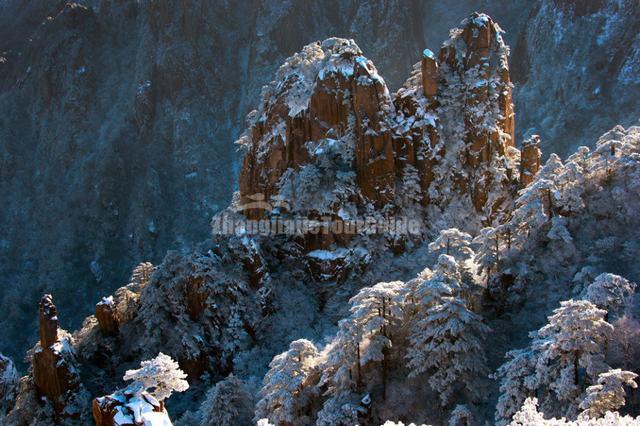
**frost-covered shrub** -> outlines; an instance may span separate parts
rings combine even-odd
[[[461,404],[463,405],[457,405],[451,413],[448,424],[450,426],[472,426],[474,423],[474,418],[473,414],[467,405]]]
[[[429,251],[434,252],[444,252],[444,254],[453,256],[460,261],[473,256],[474,253],[471,247],[472,239],[471,235],[456,228],[442,229],[437,238],[428,245]]]
[[[142,356],[150,356],[161,350],[178,359],[196,360],[207,355],[207,363],[225,370],[229,369],[234,355],[239,349],[252,346],[254,337],[254,327],[261,312],[260,299],[250,284],[251,277],[244,268],[244,261],[249,259],[240,238],[231,237],[220,256],[204,246],[187,255],[169,252],[140,295],[140,308],[134,321],[128,329],[122,332],[135,335],[134,346]]]

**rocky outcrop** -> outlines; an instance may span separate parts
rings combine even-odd
[[[439,66],[433,52],[428,49],[424,49],[421,64],[421,70],[422,84],[424,95],[427,99],[432,99],[437,95],[439,80]]]
[[[133,269],[129,284],[115,291],[113,295],[103,298],[96,306],[96,310],[95,315],[99,326],[102,332],[109,336],[117,336],[120,326],[132,320],[135,316],[139,307],[140,294],[149,281],[155,268],[150,262],[142,262]]]
[[[57,311],[50,295],[44,295],[41,301],[39,309],[40,315],[40,341],[34,352],[32,369],[33,381],[38,392],[52,401],[59,412],[65,408],[61,400],[67,392],[76,390],[79,385],[79,377],[74,364],[74,355],[69,342],[69,336],[59,336]]]
[[[113,291],[128,277],[131,259],[150,259],[159,262],[168,249],[197,242],[208,228],[209,217],[230,201],[240,161],[229,141],[238,136],[248,107],[257,104],[261,87],[269,81],[283,60],[309,42],[338,34],[354,37],[394,90],[401,86],[424,44],[446,39],[449,29],[480,3],[470,0],[443,3],[424,1],[340,1],[338,7],[327,7],[324,2],[287,2],[284,8],[262,0],[247,8],[240,2],[225,2],[224,13],[202,1],[103,2],[78,0],[88,11],[63,10],[67,2],[44,0],[7,0],[0,2],[0,196],[7,204],[0,212],[0,275],[18,285],[0,289],[1,327],[0,350],[18,362],[32,343],[21,327],[36,328],[37,320],[30,310],[40,297],[39,291],[21,291],[38,285],[55,294],[69,324],[78,327],[104,293]],[[556,151],[563,157],[618,123],[635,124],[640,99],[638,38],[639,9],[634,1],[486,0],[481,6],[504,27],[512,47],[511,78],[516,81],[517,143],[532,132],[542,134],[542,151]],[[78,256],[75,262],[66,261],[71,249]],[[85,282],[81,292],[70,283]]]
[[[14,404],[7,416],[7,424],[80,424],[85,422],[88,408],[88,396],[81,381],[78,362],[71,335],[58,327],[57,311],[51,296],[47,294],[42,297],[39,307],[40,329],[38,342],[29,354],[31,367],[28,375],[20,379]]]
[[[469,197],[476,211],[484,213],[489,221],[498,213],[502,203],[509,197],[516,179],[514,169],[518,154],[514,146],[515,137],[514,118],[508,62],[508,48],[503,41],[500,27],[486,15],[477,13],[462,21],[463,28],[453,30],[451,38],[444,43],[437,57],[426,49],[420,64],[414,67],[414,73],[396,95],[396,105],[408,125],[403,128],[404,138],[410,140],[416,153],[414,166],[419,172],[425,197],[440,206],[451,201],[447,193],[453,188],[459,194]],[[433,173],[439,167],[444,173]]]
[[[0,355],[0,420],[13,405],[18,391],[19,376],[13,362],[8,358],[1,354]]]
[[[118,334],[119,322],[115,308],[114,298],[110,296],[102,299],[96,306],[96,311],[95,315],[101,330],[108,335],[114,336]]]
[[[238,143],[245,148],[245,158],[240,174],[240,201],[237,209],[253,220],[291,212],[316,221],[322,216],[341,218],[344,211],[362,213],[371,207],[380,212],[395,211],[408,191],[406,184],[416,173],[420,189],[413,197],[425,206],[433,205],[444,211],[449,204],[463,202],[484,215],[485,224],[494,221],[517,188],[517,165],[519,152],[515,147],[515,130],[507,47],[502,38],[500,27],[487,15],[475,13],[462,22],[462,29],[454,29],[437,56],[426,48],[412,75],[392,99],[384,81],[372,64],[352,40],[332,39],[309,45],[288,60],[279,70],[274,81],[264,91],[260,108],[249,115],[250,127]],[[330,232],[320,232],[321,236],[303,244],[308,251],[349,243]]]
[[[343,145],[345,160],[354,170],[357,186],[364,202],[371,202],[380,207],[392,201],[394,196],[394,157],[390,119],[393,109],[386,84],[370,61],[363,56],[361,51],[352,40],[330,39],[304,47],[302,52],[294,56],[279,70],[275,80],[263,95],[262,106],[250,116],[251,126],[239,142],[247,148],[240,176],[241,204],[252,205],[257,194],[267,203],[280,193],[281,179],[287,170],[297,170],[312,162],[321,148],[310,144],[334,141]],[[253,218],[265,216],[265,209],[246,209],[247,216]],[[318,206],[318,210],[326,207],[327,211],[338,210],[335,206]]]
[[[520,184],[522,188],[528,185],[534,180],[535,176],[540,168],[541,162],[540,138],[538,135],[534,135],[523,142],[521,150],[521,161]]]
[[[163,403],[158,401],[151,395],[145,392],[140,393],[124,390],[103,397],[95,398],[92,403],[92,413],[96,426],[135,425],[164,425],[171,424],[168,414],[164,407]]]

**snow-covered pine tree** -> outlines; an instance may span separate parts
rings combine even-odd
[[[446,404],[457,387],[465,388],[472,397],[480,398],[477,379],[486,374],[485,358],[482,343],[483,337],[491,330],[483,322],[482,317],[468,310],[464,301],[458,297],[444,297],[441,304],[437,304],[428,310],[425,317],[417,322],[410,335],[410,346],[407,356],[410,360],[408,365],[411,369],[410,377],[425,372],[430,374],[428,381],[433,390],[439,392],[442,405]]]
[[[400,295],[404,312],[405,321],[411,318],[415,313],[421,303],[418,293],[418,289],[423,287],[426,281],[430,280],[433,277],[434,273],[430,268],[424,268],[416,277],[406,282],[402,290]]]
[[[318,424],[354,424],[364,408],[360,401],[359,390],[368,384],[363,382],[362,367],[371,362],[380,362],[381,378],[384,398],[386,379],[386,354],[391,345],[392,333],[403,316],[402,302],[406,292],[404,282],[381,282],[372,287],[364,288],[350,300],[352,314],[338,323],[338,331],[335,337],[327,346],[323,352],[322,375],[319,386],[326,386],[329,398],[324,402],[323,407],[318,414]]]
[[[508,360],[501,365],[492,377],[501,381],[499,389],[500,393],[496,407],[495,419],[496,425],[501,426],[508,424],[512,417],[522,406],[526,398],[534,396],[534,390],[532,384],[535,380],[535,368],[537,357],[535,351],[529,348],[508,351],[504,357]]]
[[[607,412],[603,418],[596,419],[588,418],[580,418],[575,421],[569,421],[564,418],[545,418],[545,414],[538,410],[538,400],[535,398],[527,398],[520,410],[513,416],[513,420],[508,426],[615,426],[637,426],[640,421],[640,417],[633,418],[630,416],[622,416],[617,412]]]
[[[638,385],[635,381],[637,374],[619,369],[612,369],[599,375],[597,384],[587,388],[587,395],[580,405],[580,408],[584,410],[580,416],[590,418],[599,418],[604,416],[607,411],[616,411],[625,404],[625,391],[624,386],[628,386],[635,389]]]
[[[612,357],[612,364],[621,366],[625,369],[637,369],[640,358],[640,321],[630,316],[625,315],[613,322],[614,331],[610,340],[608,356]]]
[[[342,392],[326,400],[322,408],[318,413],[316,426],[350,426],[359,424],[359,415],[365,411],[353,394],[346,392]]]
[[[322,365],[322,373],[320,381],[320,386],[327,386],[327,396],[336,397],[341,394],[355,391],[358,386],[360,367],[360,347],[359,349],[360,336],[356,326],[349,318],[339,321],[337,334],[333,339],[324,349],[322,355],[324,362]]]
[[[560,195],[559,204],[561,214],[565,216],[573,216],[579,213],[585,206],[583,199],[587,181],[584,157],[580,153],[576,153],[568,159],[561,172],[557,177],[556,182]]]
[[[442,404],[445,405],[456,388],[463,387],[473,396],[478,396],[477,378],[486,373],[485,361],[481,338],[490,330],[483,322],[482,317],[470,311],[457,292],[460,286],[456,263],[451,256],[441,255],[435,273],[431,279],[422,283],[416,290],[419,303],[417,311],[410,321],[409,344],[406,356],[411,378],[427,372],[429,383],[433,390],[439,392]]]
[[[609,311],[615,311],[622,307],[626,304],[629,297],[634,293],[636,286],[635,284],[620,276],[609,273],[604,273],[597,276],[593,282],[587,288],[584,294],[585,299],[588,300],[600,308]],[[604,318],[608,320],[608,312]]]
[[[452,256],[441,254],[433,271],[426,267],[415,279],[408,281],[404,289],[403,296],[404,309],[406,317],[405,321],[410,322],[419,310],[424,312],[427,309],[440,302],[443,296],[449,296],[459,293],[462,279],[459,266]]]
[[[475,254],[471,248],[472,239],[471,235],[456,228],[450,228],[441,230],[437,239],[428,245],[429,252],[444,252],[444,254],[454,256],[459,262],[472,256]]]
[[[567,218],[562,216],[554,216],[551,220],[551,227],[547,233],[547,237],[551,240],[561,241],[566,244],[572,244],[573,238],[567,228]]]
[[[289,350],[273,358],[269,366],[269,370],[265,376],[262,388],[259,393],[259,400],[256,405],[255,416],[255,421],[265,418],[277,425],[286,424],[305,424],[305,409],[311,401],[311,399],[317,392],[313,378],[317,372],[316,367],[318,352],[314,344],[306,339],[299,339],[290,344]]]
[[[400,281],[393,282],[381,282],[371,287],[364,288],[350,300],[351,308],[351,314],[350,318],[357,330],[360,340],[358,346],[359,362],[361,366],[371,362],[380,362],[383,388],[383,400],[386,396],[387,362],[386,357],[391,344],[393,328],[402,317],[402,310],[400,296],[404,283]],[[357,380],[361,380],[360,373]]]
[[[200,426],[232,426],[240,424],[250,424],[252,420],[253,414],[252,396],[247,390],[243,381],[231,374],[225,379],[220,381],[210,389],[198,412],[200,420]]]
[[[402,189],[401,193],[403,198],[403,205],[407,207],[421,202],[423,197],[420,185],[420,178],[417,169],[408,163],[404,168],[402,176]]]
[[[521,407],[513,416],[512,422],[508,426],[540,426],[548,424],[544,417],[543,413],[538,411],[538,400],[535,398],[527,398]]]
[[[161,353],[154,359],[141,362],[141,368],[134,370],[127,370],[123,378],[126,381],[134,381],[128,388],[140,392],[148,391],[152,395],[160,402],[169,397],[174,392],[183,392],[189,388],[189,383],[185,380],[187,376],[179,367],[178,363],[167,355]]]
[[[563,415],[570,416],[575,416],[585,387],[589,382],[594,383],[601,372],[608,369],[604,359],[605,343],[614,328],[604,320],[605,311],[598,308],[589,301],[581,300],[570,300],[561,302],[561,306],[553,311],[552,315],[548,317],[548,323],[538,331],[538,335],[543,341],[541,352],[536,364],[536,381],[538,386],[547,386],[554,396],[556,400],[562,404]],[[548,406],[551,401],[544,401],[543,406]],[[585,373],[585,378],[580,377],[583,369]]]
[[[503,243],[498,228],[486,227],[479,231],[481,232],[473,239],[473,243],[476,245],[475,258],[475,262],[479,265],[481,269],[486,271],[487,281],[489,281],[491,274],[499,272],[499,268]]]
[[[531,232],[541,228],[544,224],[549,223],[554,215],[554,200],[560,196],[553,179],[545,179],[538,177],[534,182],[520,191],[519,196],[515,202],[515,209],[511,221],[517,224],[515,239],[521,247],[531,237]]]
[[[472,426],[474,423],[474,418],[473,414],[467,405],[463,404],[458,404],[451,413],[448,423],[449,426]]]
[[[138,290],[140,290],[145,287],[148,283],[152,275],[156,268],[152,263],[148,262],[142,262],[133,269],[130,280],[130,286],[136,286]]]

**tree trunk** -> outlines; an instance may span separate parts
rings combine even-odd
[[[579,354],[577,351],[574,356],[574,383],[577,387],[579,384]]]
[[[357,342],[357,385],[358,389],[360,388],[362,383],[361,380],[361,374],[360,355],[360,351],[359,342]]]
[[[496,272],[500,271],[499,270],[500,253],[499,252],[499,236],[496,234],[495,248],[496,252]]]
[[[387,400],[386,399],[387,372],[386,359],[387,351],[387,347],[382,348],[382,391],[383,401]],[[383,328],[382,332],[383,336],[388,338],[387,333],[385,321],[386,317],[386,300],[383,296],[382,301],[383,323]]]

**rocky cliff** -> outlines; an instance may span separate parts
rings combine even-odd
[[[16,332],[18,322],[36,331],[34,307],[44,291],[59,293],[57,301],[71,327],[79,326],[82,318],[93,311],[93,302],[125,281],[132,266],[145,259],[158,264],[168,249],[187,249],[207,231],[210,216],[229,204],[241,161],[229,143],[242,132],[242,118],[283,60],[310,42],[333,36],[353,37],[383,75],[392,92],[399,87],[426,45],[434,46],[477,5],[471,0],[444,3],[436,1],[325,1],[197,2],[158,1],[128,2],[85,0],[67,6],[65,1],[9,0],[0,3],[0,197],[5,207],[0,212],[0,276],[6,284],[0,288],[3,309],[1,349],[18,359],[36,336]],[[619,122],[626,125],[636,120],[638,49],[638,9],[635,1],[544,1],[485,2],[481,6],[509,30],[505,36],[513,48],[511,77],[518,119],[516,143],[533,133],[540,134],[543,151],[569,153],[571,146],[592,143],[596,136]]]
[[[425,224],[437,212],[458,226],[476,227],[499,220],[518,185],[519,174],[514,171],[520,152],[514,148],[513,108],[506,47],[499,26],[485,14],[474,14],[454,30],[437,57],[425,49],[412,75],[398,92],[392,95],[383,77],[353,40],[333,38],[311,44],[285,61],[272,82],[263,89],[260,107],[248,115],[249,127],[238,142],[245,151],[238,196],[231,206],[213,219],[243,216],[250,219],[295,216],[311,219],[325,215],[347,221],[359,218],[414,215]],[[363,286],[358,276],[373,267],[374,259],[383,259],[386,252],[419,254],[419,248],[433,229],[426,227],[414,235],[344,235],[333,231],[316,235],[264,237],[244,233],[217,235],[187,254],[170,252],[158,267],[144,262],[134,269],[128,284],[98,302],[81,329],[71,336],[60,330],[57,308],[48,294],[40,302],[40,341],[32,353],[30,374],[24,379],[9,419],[27,418],[72,421],[90,412],[85,389],[93,395],[104,395],[118,387],[119,377],[129,365],[162,351],[176,359],[192,383],[209,383],[239,369],[243,362],[237,354],[255,351],[262,356],[271,356],[271,337],[297,328],[296,322],[288,321],[288,290],[276,284],[286,277],[303,285],[321,314],[326,303],[338,306],[351,289]],[[121,398],[94,400],[94,417],[108,422]],[[258,199],[278,207],[269,209],[243,208]],[[35,394],[51,403],[51,414],[33,399]],[[473,222],[458,221],[469,216],[479,217]],[[337,295],[326,294],[331,289],[341,288]],[[150,411],[164,413],[162,406]]]
[[[240,178],[240,206],[249,206],[252,200],[259,199],[281,204],[276,214],[291,213],[345,217],[349,211],[361,215],[368,209],[389,210],[392,205],[401,206],[402,200],[414,189],[408,187],[415,176],[420,186],[412,197],[445,213],[450,203],[460,202],[462,210],[467,200],[488,224],[493,220],[504,202],[510,199],[518,179],[519,151],[515,149],[514,118],[508,62],[508,50],[502,38],[502,30],[487,15],[475,14],[461,23],[463,28],[454,30],[437,57],[427,48],[411,77],[395,95],[391,96],[387,84],[376,68],[352,40],[332,39],[306,46],[301,53],[289,58],[279,70],[274,81],[263,90],[263,101],[259,109],[249,115],[249,129],[238,142],[246,151]],[[250,219],[273,212],[248,208],[245,213]]]
[[[188,394],[168,402],[169,412],[182,414],[187,425],[207,387],[232,373],[251,381],[263,377],[271,358],[301,335],[322,342],[349,310],[348,301],[358,290],[375,282],[412,278],[432,256],[426,244],[443,227],[460,227],[478,236],[482,259],[477,273],[486,272],[487,291],[478,289],[477,304],[484,304],[499,326],[498,299],[514,284],[514,299],[528,283],[559,271],[571,277],[577,267],[563,258],[552,272],[527,269],[529,245],[542,253],[536,259],[545,259],[562,241],[571,242],[568,219],[578,215],[582,179],[573,175],[589,157],[585,147],[566,169],[555,154],[541,169],[540,138],[532,136],[516,149],[518,139],[508,50],[501,28],[488,15],[473,13],[452,31],[437,55],[426,49],[409,59],[415,63],[410,76],[394,94],[374,64],[352,39],[333,38],[311,43],[289,58],[262,91],[258,110],[248,113],[248,128],[238,142],[244,152],[238,191],[229,207],[214,216],[214,236],[190,250],[169,252],[157,266],[145,262],[136,267],[127,283],[111,294],[104,288],[81,328],[71,335],[61,330],[51,295],[42,298],[40,306],[40,341],[29,354],[30,370],[17,386],[14,379],[0,384],[9,391],[9,422],[70,423],[86,420],[93,409],[95,420],[109,423],[114,412],[132,410],[129,395],[113,393],[126,369],[163,351],[177,360],[192,386]],[[412,217],[426,226],[411,236],[392,232],[346,236],[334,231],[266,238],[239,227],[226,234],[215,233],[215,224],[228,219],[289,218],[297,216],[313,220],[325,217],[347,221],[361,218]],[[601,191],[601,184],[589,188],[596,213],[588,219],[600,217],[607,197],[630,197],[638,187],[625,174],[636,173],[637,129],[614,132],[599,144],[592,161],[606,162],[607,173],[599,165],[590,177],[605,185],[608,173],[625,191]],[[158,96],[145,80],[135,94],[130,125],[143,133],[160,124]],[[120,8],[104,2],[101,9],[67,6],[57,15],[65,25],[94,25],[100,13]],[[126,8],[135,20],[153,11],[152,29],[172,20],[162,2]],[[588,257],[589,242],[581,240],[577,251],[565,246],[557,252],[605,267],[606,258]],[[185,82],[172,71],[165,75],[166,95]],[[149,400],[147,410],[165,416],[164,407]],[[571,221],[571,233],[582,235],[582,220]],[[195,18],[177,26],[184,33],[192,32]],[[495,343],[503,350],[508,336],[500,334]],[[611,232],[619,235],[618,220],[612,220]],[[611,242],[602,228],[602,248]],[[99,263],[92,263],[92,273],[100,275]],[[91,407],[89,396],[112,395],[97,399]],[[536,229],[519,233],[521,224]],[[387,311],[384,299],[377,315]],[[514,203],[520,216],[512,217]],[[150,8],[142,16],[138,7]],[[511,257],[501,260],[502,251]]]

